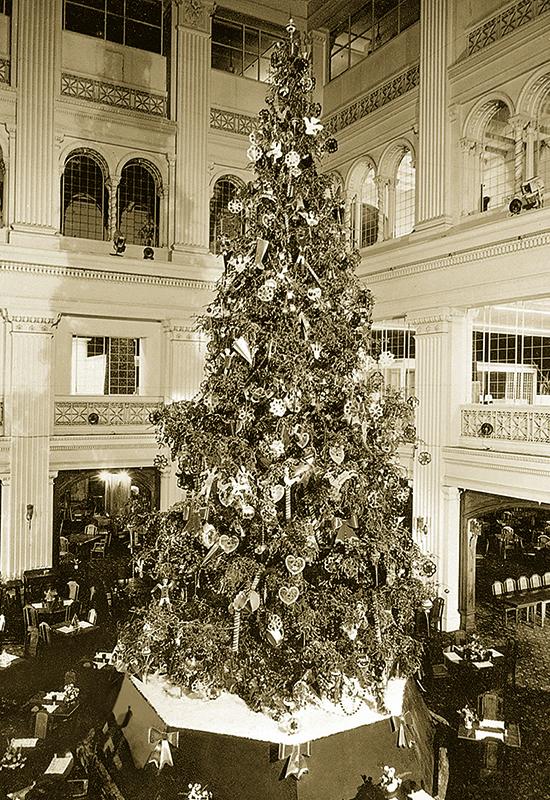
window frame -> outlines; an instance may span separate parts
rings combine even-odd
[[[126,397],[141,396],[141,388],[140,383],[142,343],[141,337],[119,337],[75,334],[71,335],[71,396]],[[97,356],[105,355],[105,360],[103,380],[110,391],[103,391],[102,394],[78,391],[78,376],[77,371],[78,363],[78,350],[77,339],[84,343],[88,349],[94,340],[102,340],[102,353],[96,353]],[[112,342],[123,340],[134,343],[134,370],[133,391],[111,391],[111,387],[115,379],[115,373],[112,369],[113,355]],[[119,375],[118,379],[119,383],[118,389],[123,384]],[[88,358],[94,357],[87,354]]]
[[[271,25],[265,21],[237,13],[225,8],[218,8],[212,18],[211,55],[211,68],[260,82],[267,82],[270,64],[270,52],[275,43],[286,38],[286,30],[275,25]],[[236,46],[222,41],[216,41],[217,32],[216,27],[217,23],[224,24],[240,30],[240,45]],[[237,68],[233,62],[229,62],[234,69],[226,69],[221,66],[216,66],[214,62],[217,53],[223,52],[220,48],[227,51],[230,58],[233,53],[237,61]],[[253,32],[256,39],[257,51],[249,48],[247,35]],[[270,43],[268,48],[262,53],[262,42],[264,36]],[[256,75],[245,74],[247,69],[256,64]],[[247,55],[255,57],[249,66],[245,67]]]
[[[109,241],[110,213],[109,193],[107,186],[108,174],[106,165],[102,157],[95,151],[89,148],[80,148],[70,152],[65,159],[60,184],[60,229],[61,235],[71,238],[82,238],[97,241]],[[102,225],[102,236],[90,236],[88,231],[86,236],[68,233],[66,229],[66,213],[70,205],[81,192],[72,192],[67,203],[66,180],[67,170],[71,163],[79,158],[87,159],[94,164],[101,175],[102,180],[101,189],[101,205],[99,206],[96,200],[96,206],[101,213]],[[93,199],[95,195],[83,192]],[[99,184],[95,188],[99,196]]]

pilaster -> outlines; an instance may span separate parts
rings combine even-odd
[[[313,92],[313,97],[314,101],[322,104],[323,96],[323,90],[327,77],[326,73],[327,61],[326,52],[327,54],[328,31],[324,30],[315,30],[308,33],[311,44],[312,66],[312,70],[315,81],[315,86]]]
[[[174,464],[160,470],[160,510],[162,511],[167,509],[175,503],[182,499],[183,493],[177,484],[176,471]]]
[[[191,323],[172,320],[165,320],[163,324],[165,363],[165,384],[163,388],[164,402],[171,402],[186,399],[191,399],[199,390],[203,376],[205,341],[195,329]]]
[[[21,575],[24,570],[44,567],[52,565],[52,484],[49,469],[49,446],[52,405],[52,346],[53,334],[58,318],[45,315],[41,317],[12,313],[7,316],[10,330],[9,343],[11,370],[10,388],[5,399],[11,449],[11,480],[8,498],[2,497],[8,504],[8,511],[2,513],[2,552],[0,559],[6,574],[12,577]]]
[[[423,518],[424,522],[423,530],[416,535],[421,548],[434,555],[437,566],[436,578],[440,593],[445,590],[446,596],[444,627],[448,630],[458,626],[458,562],[453,553],[458,553],[460,524],[459,499],[456,487],[445,486],[442,448],[458,442],[460,405],[468,401],[471,364],[471,321],[468,314],[457,310],[445,308],[433,312],[411,315],[407,321],[415,329],[416,343],[415,369],[416,391],[419,401],[416,423],[420,450],[429,452],[431,459],[427,464],[415,459],[413,471],[413,519]]]
[[[449,139],[447,105],[448,17],[448,0],[421,0],[420,88],[419,103],[419,137],[417,183],[417,221],[415,230],[445,228],[451,224],[448,202]]]
[[[175,184],[179,189],[176,198],[174,213],[174,251],[207,253],[209,241],[208,214],[207,146],[209,130],[210,100],[210,18],[215,4],[201,0],[175,0],[174,10],[176,19],[176,45],[172,63],[172,74],[176,82],[175,98],[177,131],[176,142]]]
[[[57,246],[58,222],[55,218],[56,200],[58,189],[55,166],[54,115],[55,98],[60,74],[61,0],[17,0],[17,79],[18,83],[17,104],[17,145],[15,155],[16,184],[13,229],[10,240],[19,244],[51,248]]]

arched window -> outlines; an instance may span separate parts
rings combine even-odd
[[[485,125],[484,134],[485,155],[482,167],[482,182],[483,209],[488,210],[500,207],[514,191],[514,140],[509,123],[510,111],[504,102],[498,100],[495,104],[495,111]]]
[[[550,193],[550,93],[548,93],[542,101],[538,117],[538,140],[536,153],[535,170],[536,175],[543,180],[545,194]],[[532,176],[527,175],[526,180]]]
[[[241,186],[241,182],[233,176],[226,175],[221,177],[216,181],[210,203],[209,238],[211,252],[218,253],[220,236],[225,235],[230,237],[240,235],[242,228],[242,219],[240,215],[232,213],[228,210],[228,204],[235,196]]]
[[[370,167],[365,174],[359,188],[359,192],[352,200],[350,207],[350,217],[352,240],[355,247],[363,248],[375,244],[378,238],[379,211],[378,206],[378,199],[374,168]]]
[[[159,246],[160,179],[154,166],[148,162],[141,159],[135,159],[126,163],[122,169],[120,182],[118,188],[117,217],[117,226],[128,244],[142,245],[155,247]]]
[[[69,155],[66,161],[61,182],[61,190],[62,220],[61,231],[64,236],[101,240],[108,239],[108,194],[105,183],[105,168],[100,156],[89,150],[79,150]]]
[[[401,159],[396,170],[395,187],[394,237],[398,237],[406,235],[413,231],[415,223],[415,168],[411,151],[407,149]]]

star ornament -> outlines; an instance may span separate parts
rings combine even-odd
[[[323,130],[323,126],[318,118],[312,116],[309,118],[304,116],[305,130],[306,135],[315,136],[321,131]]]

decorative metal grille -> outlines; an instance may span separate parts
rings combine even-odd
[[[419,85],[419,64],[409,68],[404,72],[378,87],[345,108],[337,112],[327,119],[326,126],[331,132],[335,133],[359,120],[390,102],[402,96]]]
[[[6,59],[0,59],[0,83],[4,83],[9,84],[10,82],[10,61]]]
[[[258,122],[257,118],[218,109],[214,107],[210,109],[210,128],[218,129],[247,136],[258,126]]]
[[[521,0],[481,24],[471,31],[468,36],[468,56],[476,53],[511,33],[542,14],[550,11],[550,0]]]
[[[396,172],[395,197],[395,216],[394,235],[397,237],[409,234],[413,230],[415,222],[415,169],[410,151],[407,151],[402,158]]]
[[[87,78],[69,73],[62,73],[61,88],[61,94],[79,99],[155,116],[167,117],[167,102],[165,96],[131,88],[119,84]]]
[[[65,29],[129,46],[157,53],[165,53],[166,27],[165,18],[170,12],[171,3],[163,3],[163,0],[64,0],[63,24]]]
[[[155,171],[153,166],[140,159],[128,162],[122,170],[120,183],[118,189],[118,214],[117,225],[129,244],[139,244],[157,247],[159,242],[159,223],[160,201],[159,187],[154,175]]]
[[[90,151],[78,151],[68,156],[61,181],[62,218],[62,235],[100,240],[108,239],[108,213],[109,205],[104,173],[98,157]]]
[[[222,235],[232,236],[239,235],[242,229],[242,221],[241,217],[228,211],[228,205],[240,187],[240,181],[232,176],[223,176],[217,180],[214,189],[213,195],[210,201],[210,216],[209,221],[210,233],[209,238],[211,252],[219,252],[219,240]]]
[[[466,408],[461,408],[461,433],[462,437],[477,438],[488,440],[498,440],[539,443],[550,443],[550,411],[545,411],[519,408],[513,409],[484,406],[478,409]],[[489,435],[481,433],[481,428],[486,422],[492,427],[492,431]]]
[[[132,426],[136,425],[152,427],[149,415],[160,407],[160,401],[140,401],[136,400],[126,401],[103,399],[99,401],[93,400],[55,401],[54,424],[58,426],[87,426],[91,431],[96,430],[100,426]],[[90,423],[89,416],[95,414],[99,419],[95,425]]]

